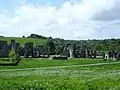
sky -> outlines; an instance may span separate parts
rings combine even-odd
[[[72,40],[100,39],[115,38],[120,38],[120,0],[0,0],[0,35],[3,36],[20,37],[24,36],[28,36],[32,33],[37,34],[48,37],[59,38],[67,39]]]

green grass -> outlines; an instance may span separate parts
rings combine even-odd
[[[98,59],[93,59],[95,60],[91,59],[76,59],[66,60],[68,61],[64,60],[66,61],[62,60],[56,60],[42,59],[22,59],[18,65],[19,66],[0,66],[0,69],[14,69],[18,68],[16,69],[23,68],[37,68],[44,67],[59,66],[68,66],[75,65],[90,64],[96,63],[109,62],[107,61],[100,60]]]
[[[0,71],[0,90],[120,90],[120,64],[110,64],[106,65],[91,66],[79,67],[74,67],[56,68],[45,68],[30,70],[12,71]],[[18,68],[34,67],[39,67],[58,66],[66,65],[66,66],[70,65],[87,64],[104,62],[105,61],[98,60],[80,59],[76,59],[67,61],[51,60],[40,60],[36,59],[38,60],[23,60],[16,68],[20,67]],[[6,69],[11,67],[5,67]]]
[[[14,37],[0,37],[0,40],[7,41],[8,43],[9,44],[11,40],[12,39],[14,39],[18,44],[19,42],[22,46],[27,42],[33,42],[36,47],[36,45],[45,44],[46,40],[44,39],[38,39],[32,38],[28,38]]]

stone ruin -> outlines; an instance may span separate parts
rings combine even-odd
[[[20,54],[20,43],[16,43],[14,39],[12,39],[10,44],[9,47],[10,51],[11,50],[15,49],[15,52],[18,54]]]
[[[30,57],[41,58],[39,57],[43,58],[47,56],[44,54],[46,54],[46,50],[44,46],[45,45],[41,45],[34,47],[33,46],[33,42],[28,42],[24,44],[24,47],[20,47],[20,44],[15,42],[15,40],[11,40],[11,42],[9,46],[11,51],[11,49],[15,49],[16,53],[17,53],[21,56],[22,56],[26,58]]]
[[[73,44],[69,45],[68,47],[64,47],[64,49],[62,55],[64,55],[70,58],[96,58],[97,52],[98,51],[88,49],[86,48],[75,48]]]
[[[9,49],[9,44],[8,46],[7,41],[0,41],[0,58],[3,58],[8,57]]]
[[[16,45],[15,49],[16,53],[20,54],[20,43],[16,43]]]
[[[9,47],[10,45],[10,50],[17,48],[16,47],[16,43],[14,39],[12,39],[10,44]]]
[[[70,45],[69,48],[68,46],[70,58],[74,58],[74,52],[73,54],[74,51],[73,46]]]
[[[67,56],[61,55],[52,55],[48,58],[51,60],[67,60],[69,58]]]
[[[18,54],[20,54],[20,43],[16,43],[14,39],[12,39],[10,45],[9,46],[10,50],[16,49],[15,50],[15,52]]]
[[[111,51],[107,51],[104,55],[104,59],[107,60],[120,60],[120,52]]]
[[[68,49],[69,50],[69,54],[70,56],[68,57],[73,58],[96,58],[97,51],[96,53],[96,51],[85,48],[84,49],[82,48],[76,49],[72,46],[70,45]]]
[[[15,40],[12,39],[10,45],[7,44],[7,41],[0,41],[0,57],[8,57],[8,54],[10,50],[15,49],[16,53],[17,53],[21,56],[26,57],[24,58],[32,57],[39,58],[43,58],[47,57],[48,52],[46,47],[44,45],[40,45],[35,47],[33,47],[33,42],[28,42],[24,44],[24,47],[22,47],[21,48],[20,43],[16,43]],[[64,48],[59,50],[63,50],[59,52],[62,52],[60,53],[57,55],[57,54],[53,57],[51,58],[54,59],[62,59],[64,60],[65,59],[66,61],[67,57],[74,58],[96,58],[96,51],[90,50],[86,48],[76,48],[75,49],[74,44],[70,44],[72,45],[64,46]],[[119,53],[117,57],[120,57],[120,55]]]
[[[24,53],[25,53],[24,47],[20,47],[19,51],[19,55],[23,57],[24,57]]]
[[[10,45],[8,45],[7,41],[0,41],[0,56],[1,58],[5,58],[8,57],[9,51],[13,49],[15,49],[16,53],[20,54],[19,53],[20,48],[20,44],[15,42],[16,41],[12,39]]]
[[[44,45],[38,45],[40,46],[36,46],[34,49],[34,57],[39,57],[37,58],[41,57],[44,58],[45,56],[45,50],[46,52]]]
[[[24,48],[25,53],[24,51],[24,56],[25,58],[32,57],[33,57],[33,42],[27,42],[29,43],[25,43]]]

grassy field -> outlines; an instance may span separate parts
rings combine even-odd
[[[66,66],[77,65],[88,64],[101,63],[108,62],[110,61],[106,61],[95,59],[78,59],[64,60],[56,60],[42,59],[36,59],[32,58],[34,59],[22,59],[18,65],[19,66],[8,66],[10,67],[6,66],[0,66],[0,69],[17,69],[21,68],[19,69],[24,68],[36,68],[45,67],[60,66]]]
[[[42,60],[36,59],[38,60],[32,59],[34,60],[22,60],[18,66],[16,68],[39,68],[41,69],[37,69],[14,71],[2,71],[3,67],[0,67],[1,71],[0,72],[0,90],[120,90],[120,64],[111,64],[105,65],[87,66],[81,66],[73,67],[71,66],[73,65],[96,64],[94,63],[110,63],[105,61],[97,60],[79,59],[70,60],[68,61],[50,60]],[[47,67],[54,66],[64,66],[70,66],[72,67],[66,67],[61,68],[57,67],[53,68],[48,68]],[[7,70],[11,68],[15,68],[16,67],[5,67]],[[41,68],[41,67],[45,67],[47,68]]]
[[[18,44],[19,42],[22,46],[27,42],[33,42],[35,46],[36,45],[44,44],[46,41],[45,39],[39,39],[31,38],[27,38],[13,37],[0,37],[0,40],[3,40],[8,42],[8,45],[10,43],[11,39],[14,39]]]

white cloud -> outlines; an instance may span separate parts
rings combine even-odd
[[[29,4],[26,5],[22,4],[19,8],[15,8],[13,17],[10,18],[10,17],[4,15],[0,15],[0,31],[6,33],[3,35],[13,36],[17,36],[28,35],[32,33],[35,33],[40,34],[46,36],[58,37],[68,39],[85,39],[100,38],[104,38],[119,37],[120,35],[118,33],[114,33],[117,32],[118,32],[120,33],[119,27],[119,24],[116,24],[116,20],[108,21],[104,21],[96,20],[93,18],[97,16],[95,15],[102,15],[100,14],[104,12],[102,11],[109,11],[116,7],[116,1],[118,4],[117,0],[83,0],[76,3],[72,3],[69,1],[67,1],[59,7],[52,6],[50,5],[46,5],[42,6]],[[113,29],[114,31],[114,32],[113,34]]]

